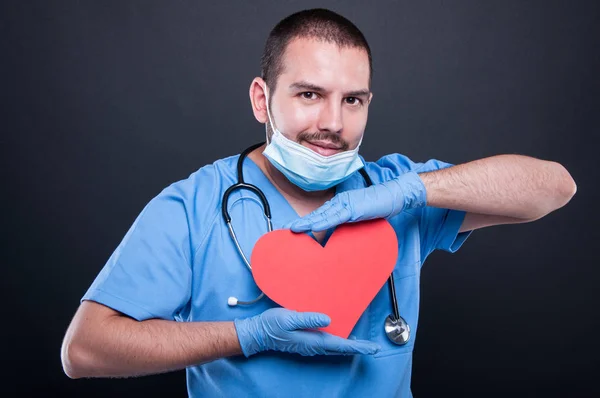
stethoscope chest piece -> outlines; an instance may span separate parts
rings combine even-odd
[[[399,345],[403,345],[407,343],[410,337],[410,327],[401,316],[397,318],[393,315],[388,315],[385,321],[385,332],[390,341],[395,344]]]

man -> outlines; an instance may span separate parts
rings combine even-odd
[[[316,330],[331,322],[325,313],[301,313],[281,308],[264,296],[250,305],[234,305],[238,299],[249,300],[260,294],[220,211],[226,189],[237,182],[238,154],[203,167],[185,179],[166,188],[145,207],[85,295],[66,334],[62,349],[63,368],[69,377],[122,377],[152,374],[186,368],[189,396],[393,396],[410,397],[411,364],[417,326],[420,269],[427,256],[436,249],[455,253],[474,229],[501,224],[531,222],[565,205],[576,192],[575,182],[559,163],[515,155],[494,156],[455,166],[433,159],[419,164],[400,154],[387,155],[375,162],[366,162],[358,153],[373,95],[370,90],[372,69],[370,49],[361,32],[348,19],[324,9],[301,11],[282,20],[269,35],[262,60],[262,78],[254,78],[249,89],[254,117],[266,126],[268,144],[251,149],[243,163],[243,180],[260,188],[270,205],[274,229],[289,228],[298,233],[306,232],[324,245],[337,224],[386,217],[399,239],[399,257],[393,273],[401,314],[411,329],[412,336],[404,346],[391,343],[382,325],[390,310],[390,293],[385,285],[360,318],[348,340]],[[242,251],[247,258],[258,238],[267,231],[259,195],[249,190],[233,191],[225,204]],[[364,170],[374,184],[368,188],[360,170]]]

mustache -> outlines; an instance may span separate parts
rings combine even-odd
[[[300,143],[303,141],[326,141],[330,142],[339,147],[344,151],[348,150],[349,144],[338,135],[338,134],[330,132],[317,132],[313,133],[307,132],[303,132],[297,135],[297,142]]]

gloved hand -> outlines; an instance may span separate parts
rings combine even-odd
[[[346,339],[324,332],[316,330],[305,330],[327,326],[330,322],[330,318],[325,314],[313,312],[298,312],[282,308],[272,308],[260,314],[249,318],[241,319],[235,319],[234,323],[242,350],[246,357],[262,351],[273,350],[300,354],[305,356],[324,355],[373,354],[379,351],[380,347],[376,344],[369,341],[353,340]]]
[[[354,222],[378,218],[388,218],[396,215],[406,209],[422,207],[426,205],[426,189],[421,179],[416,172],[411,171],[403,174],[394,179],[365,188],[347,191],[338,194],[311,213],[288,224],[283,228],[290,229],[294,232],[315,231],[322,231],[346,222]]]

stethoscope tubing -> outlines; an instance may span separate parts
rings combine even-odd
[[[237,164],[237,183],[230,186],[223,195],[222,202],[222,215],[227,225],[230,234],[235,244],[237,249],[251,273],[252,269],[250,262],[243,252],[231,223],[231,217],[228,211],[227,206],[230,194],[239,189],[246,189],[256,194],[259,198],[263,206],[264,215],[267,221],[268,232],[272,232],[271,210],[267,199],[263,192],[256,186],[245,182],[243,176],[243,163],[245,159],[250,152],[264,144],[264,141],[253,145],[244,150],[240,155]],[[391,273],[388,279],[388,285],[391,299],[393,314],[395,319],[391,321],[404,321],[400,315],[397,300],[393,273]],[[368,188],[373,184],[371,179],[364,167],[359,170]],[[263,297],[264,293],[261,292],[261,295],[255,299],[246,302],[238,301],[237,304],[244,304],[246,305],[255,303]],[[397,344],[405,344],[408,339],[400,343],[393,341]]]

